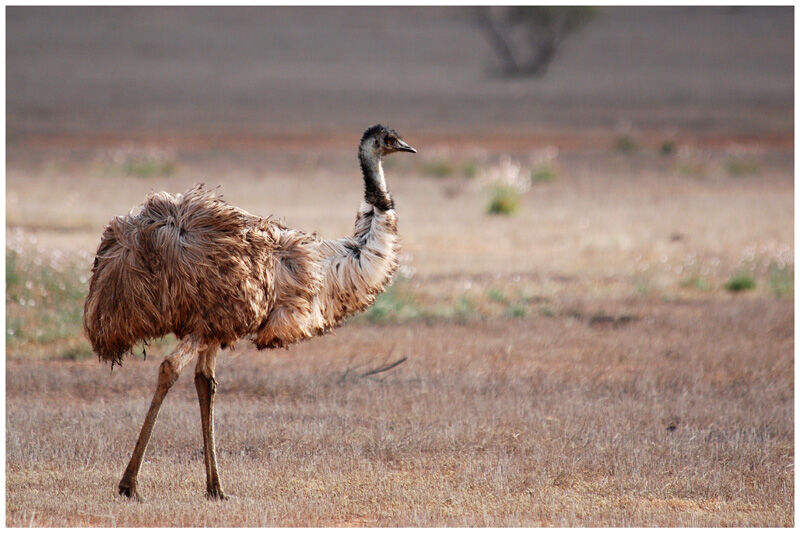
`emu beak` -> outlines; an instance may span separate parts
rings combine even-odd
[[[396,143],[397,149],[399,151],[403,151],[413,153],[417,153],[417,150],[412,147],[403,141],[398,139]]]

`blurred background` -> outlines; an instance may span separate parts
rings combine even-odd
[[[476,402],[493,412],[522,418],[490,423],[487,430],[523,434],[549,415],[530,407],[530,383],[515,388],[510,380],[534,377],[540,385],[574,383],[573,398],[588,398],[564,410],[563,420],[592,420],[592,386],[629,391],[617,407],[621,426],[598,427],[594,444],[637,440],[626,420],[647,420],[655,432],[688,424],[704,435],[710,421],[731,431],[708,458],[694,448],[699,432],[649,458],[655,464],[672,453],[710,460],[689,466],[708,472],[725,453],[735,467],[701,488],[679,460],[673,473],[682,489],[670,496],[728,501],[715,508],[669,506],[633,515],[584,510],[598,524],[720,525],[730,515],[738,525],[791,524],[793,469],[785,470],[791,448],[794,246],[794,9],[790,7],[538,7],[400,7],[81,8],[9,7],[6,11],[6,343],[10,374],[30,372],[24,388],[10,387],[9,405],[27,405],[39,392],[29,362],[95,361],[80,328],[90,264],[105,223],[135,206],[151,191],[179,192],[200,181],[219,187],[227,200],[259,215],[277,214],[287,225],[331,238],[349,234],[363,190],[355,153],[362,130],[378,122],[394,127],[419,153],[394,155],[386,161],[387,180],[396,202],[403,248],[400,273],[373,308],[346,326],[321,369],[346,368],[355,348],[370,360],[362,339],[396,339],[399,357],[411,331],[424,331],[407,374],[425,384],[451,354],[460,389],[440,383],[442,408]],[[486,524],[575,524],[574,514],[532,515],[520,509]],[[615,460],[641,479],[640,495],[666,483],[633,452]],[[724,492],[740,480],[747,450],[762,450],[751,492]],[[563,479],[525,462],[532,454],[503,448],[524,479]],[[484,386],[500,376],[515,395],[500,406]],[[96,366],[87,366],[74,387],[80,397],[87,381],[104,391]],[[328,349],[321,339],[291,349],[311,359]],[[601,482],[591,476],[547,485],[572,490]],[[272,368],[286,355],[267,352],[251,363]],[[289,366],[285,380],[304,383],[310,369]],[[686,406],[680,392],[703,389],[705,401]],[[553,501],[532,496],[519,509],[553,508]],[[23,504],[11,498],[10,524],[25,519]],[[731,383],[760,391],[748,400],[731,393]],[[609,463],[580,456],[593,477]],[[763,495],[757,489],[762,479],[787,483]],[[22,407],[9,426],[27,434]],[[432,511],[420,524],[453,524]],[[653,410],[631,415],[626,398]],[[557,426],[551,443],[578,428]],[[133,514],[127,523],[150,526],[146,516]],[[174,341],[167,339],[150,350],[166,353]],[[395,381],[397,395],[406,395],[410,382]],[[756,506],[750,510],[731,507],[738,499]],[[703,368],[710,382],[686,370]],[[489,484],[484,494],[510,489]],[[738,440],[746,427],[754,440]],[[550,446],[530,436],[531,446]]]

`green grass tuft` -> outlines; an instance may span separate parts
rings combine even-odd
[[[683,279],[680,283],[680,287],[702,291],[706,291],[710,289],[710,285],[707,280],[699,276],[692,276]]]
[[[793,266],[786,266],[780,267],[774,264],[771,264],[769,270],[769,285],[771,290],[776,297],[781,298],[786,296],[793,297],[794,285],[794,271]]]
[[[496,186],[492,188],[489,201],[486,208],[487,213],[493,215],[501,215],[510,216],[517,212],[520,206],[520,194],[514,188],[506,186]]]
[[[552,182],[556,180],[558,176],[555,170],[548,166],[541,166],[531,172],[531,180],[533,184],[542,183],[548,183]]]
[[[725,167],[729,175],[736,177],[740,177],[758,175],[760,172],[760,167],[757,161],[751,158],[741,158],[733,157],[726,160]]]
[[[437,160],[435,161],[430,161],[423,164],[421,170],[424,175],[440,178],[448,177],[456,172],[456,167],[454,163],[448,160]]]
[[[520,301],[509,305],[506,311],[506,315],[513,318],[523,318],[527,316],[528,310],[528,306],[522,301]]]
[[[494,302],[506,304],[508,303],[508,299],[504,293],[500,290],[495,288],[490,288],[487,292],[488,299]]]
[[[154,176],[168,176],[174,174],[177,168],[176,162],[169,160],[163,160],[159,158],[153,158],[141,155],[142,156],[130,156],[122,163],[122,170],[126,175],[144,178]]]
[[[57,265],[7,249],[6,258],[6,278],[7,282],[6,301],[6,345],[9,355],[37,354],[74,359],[92,353],[83,336],[82,327],[83,305],[86,294],[86,284],[80,280],[81,267],[74,262],[64,261]]]
[[[631,154],[637,150],[639,146],[636,140],[629,134],[625,134],[618,137],[615,142],[615,149],[620,152],[624,154]]]
[[[660,154],[666,157],[673,155],[676,151],[676,143],[672,140],[666,140],[661,143],[660,148]]]
[[[379,295],[376,299],[375,303],[362,315],[366,321],[376,323],[384,323],[399,322],[420,317],[421,312],[415,301],[413,295],[400,283],[394,283],[388,287],[386,291]]]
[[[472,179],[476,177],[479,169],[478,163],[474,162],[468,162],[463,165],[462,170],[463,175],[468,179]]]
[[[754,289],[756,285],[755,279],[748,272],[740,271],[731,276],[725,284],[726,289],[731,292],[740,292]]]

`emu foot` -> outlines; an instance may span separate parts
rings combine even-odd
[[[221,487],[218,486],[214,487],[207,487],[206,495],[206,499],[213,501],[220,501],[229,500],[229,498],[223,491]]]
[[[119,494],[124,496],[132,500],[132,501],[141,502],[143,501],[137,490],[136,482],[125,479],[123,479],[118,486]]]

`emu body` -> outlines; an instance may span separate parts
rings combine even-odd
[[[398,265],[397,219],[383,174],[381,157],[396,151],[416,152],[392,130],[377,124],[364,132],[358,151],[365,187],[364,201],[357,213],[353,235],[335,240],[320,240],[314,235],[288,228],[269,217],[263,218],[228,204],[216,194],[199,185],[182,194],[154,193],[128,215],[116,217],[106,227],[95,257],[84,313],[85,332],[100,359],[119,364],[136,343],[173,333],[180,339],[177,349],[161,363],[157,387],[130,462],[119,486],[120,493],[138,499],[137,476],[161,403],[182,370],[194,357],[198,357],[195,380],[201,410],[207,478],[207,497],[224,498],[216,465],[213,424],[213,402],[216,388],[215,359],[220,347],[244,339],[252,341],[259,349],[280,347],[317,335],[341,323],[345,317],[368,307],[389,282]]]

